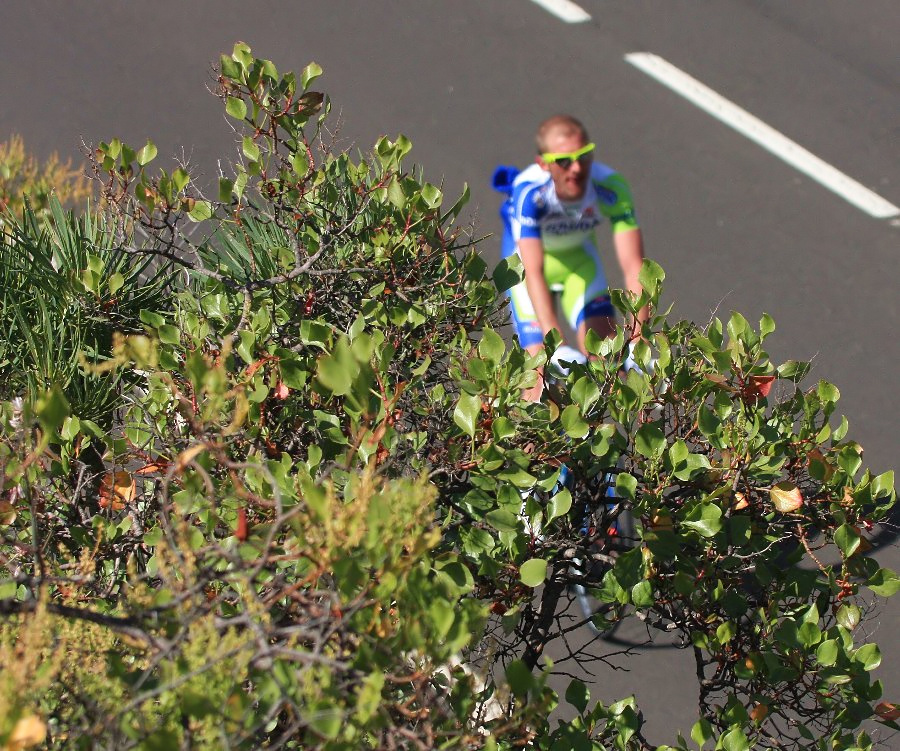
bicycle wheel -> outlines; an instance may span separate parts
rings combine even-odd
[[[571,585],[571,592],[585,620],[585,624],[594,635],[604,639],[611,636],[625,617],[628,607],[621,603],[603,601],[596,596],[605,575],[612,567],[613,563],[606,556],[613,557],[632,548],[635,544],[634,519],[628,510],[619,513],[615,521],[615,534],[610,537],[605,559],[591,560],[586,571],[580,563],[573,567],[573,573],[584,581]]]

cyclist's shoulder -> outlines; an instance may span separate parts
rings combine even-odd
[[[527,167],[518,174],[512,185],[512,201],[518,211],[539,211],[545,208],[549,200],[548,192],[552,187],[551,175],[536,163]]]
[[[545,170],[537,163],[533,163],[528,166],[519,172],[513,182],[513,190],[520,192],[527,190],[532,190],[546,185],[551,181],[550,173]]]
[[[591,172],[591,183],[601,203],[611,206],[624,201],[628,201],[632,199],[630,186],[626,178],[616,169],[606,164],[595,161],[592,165]]]

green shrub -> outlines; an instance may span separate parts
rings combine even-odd
[[[704,328],[653,316],[635,355],[651,375],[618,372],[624,337],[589,343],[597,359],[573,370],[564,386],[537,405],[520,399],[547,353],[534,358],[503,340],[500,292],[519,278],[509,263],[489,276],[468,230],[455,224],[466,196],[446,210],[440,190],[406,168],[409,141],[381,139],[370,156],[355,161],[324,141],[328,99],[308,87],[322,71],[314,63],[294,77],[239,45],[221,60],[219,95],[243,134],[240,160],[212,198],[203,196],[184,167],[150,173],[156,149],[104,142],[97,151],[109,226],[130,229],[118,247],[127,259],[153,259],[175,288],[166,301],[139,310],[142,332],[123,326],[79,377],[116,379],[117,395],[104,419],[87,419],[59,384],[2,409],[0,444],[5,580],[0,582],[6,644],[33,631],[53,635],[27,648],[47,656],[39,690],[0,704],[0,744],[24,718],[42,717],[51,747],[118,748],[649,748],[637,702],[592,703],[583,684],[573,681],[565,697],[574,718],[551,728],[549,715],[560,699],[546,686],[548,644],[566,644],[568,586],[584,578],[572,564],[605,549],[616,517],[627,512],[637,521],[635,543],[594,586],[596,595],[691,645],[697,661],[701,715],[691,734],[697,745],[847,749],[871,745],[859,725],[889,712],[871,675],[881,656],[859,626],[874,595],[894,594],[898,577],[864,554],[868,529],[885,518],[895,499],[892,472],[874,478],[862,469],[861,450],[833,420],[838,389],[824,382],[801,390],[805,364],[773,365],[763,347],[775,324],[765,316],[756,331],[738,314]],[[622,312],[657,304],[664,273],[647,260],[642,299],[614,295]],[[563,462],[579,481],[570,489],[556,489]],[[612,472],[620,501],[609,507],[604,476]]]

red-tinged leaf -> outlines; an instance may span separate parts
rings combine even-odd
[[[745,394],[749,396],[762,397],[767,397],[771,390],[772,385],[776,378],[776,375],[752,375],[749,379],[745,386]]]
[[[749,713],[750,717],[757,725],[761,724],[769,713],[769,707],[765,704],[761,703],[757,703],[755,707]]]
[[[168,462],[151,462],[136,470],[132,473],[137,476],[143,476],[158,473],[165,472],[170,465]]]
[[[815,478],[828,482],[835,472],[835,467],[828,461],[820,449],[813,449],[807,455],[807,463]]]
[[[235,535],[238,540],[243,542],[247,539],[248,531],[247,512],[245,508],[239,508],[237,515],[237,523]]]
[[[882,719],[888,721],[895,721],[900,719],[900,705],[888,702],[880,702],[875,708],[875,713]]]
[[[726,377],[720,374],[716,373],[705,373],[704,376],[705,379],[722,387],[731,390],[731,388]]]
[[[776,509],[782,513],[790,513],[800,508],[803,504],[803,497],[798,487],[792,483],[788,482],[783,482],[777,484],[770,489],[770,497]]]

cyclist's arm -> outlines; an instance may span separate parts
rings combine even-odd
[[[640,295],[643,290],[639,280],[639,274],[643,263],[644,255],[641,229],[635,228],[622,229],[614,233],[614,243],[617,255],[623,274],[626,289],[636,295]],[[649,316],[649,308],[645,305],[638,313],[637,321],[632,331],[632,338],[639,336],[641,323],[645,322]]]
[[[601,204],[601,209],[610,220],[617,257],[622,270],[626,289],[639,296],[642,291],[639,276],[644,257],[642,234],[636,220],[633,196],[629,184],[621,174],[613,173],[597,184],[598,192],[610,199],[605,205]],[[649,310],[646,306],[639,311],[636,321],[632,322],[632,339],[640,335],[640,324],[649,318]]]
[[[540,238],[532,237],[521,237],[518,242],[518,249],[524,267],[526,288],[543,334],[545,335],[550,331],[554,329],[561,331],[560,325],[550,290],[544,275],[544,251],[543,244]]]

